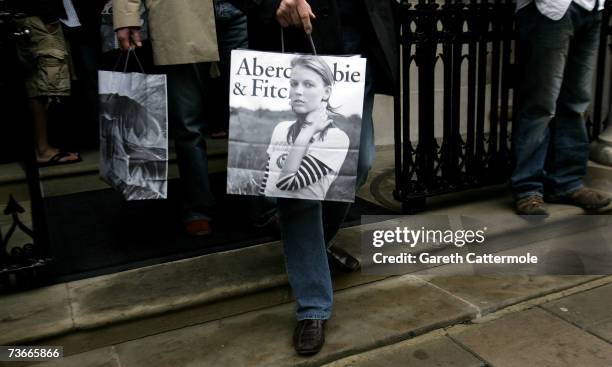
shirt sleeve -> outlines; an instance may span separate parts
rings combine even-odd
[[[324,177],[331,173],[338,174],[347,155],[349,146],[349,140],[345,133],[338,129],[337,132],[327,135],[325,144],[314,144],[302,160],[296,173],[280,178],[276,185],[278,189],[289,191],[297,190],[313,184],[319,181]]]
[[[267,163],[265,169],[264,176],[260,184],[259,189],[259,195],[265,196],[265,191],[269,175],[270,157],[271,156],[268,156]]]

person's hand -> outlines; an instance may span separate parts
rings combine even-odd
[[[311,18],[314,19],[316,18],[312,11],[310,6],[306,0],[282,0],[276,12],[276,18],[282,27],[287,27],[291,25],[296,26],[302,26],[307,34],[311,34],[312,30]]]
[[[55,21],[57,22],[49,23],[45,24],[45,26],[48,32],[50,33],[54,33],[58,30],[60,22],[59,21]]]
[[[322,131],[331,121],[329,118],[327,111],[327,102],[321,102],[320,106],[315,110],[311,112],[306,116],[306,120],[309,124],[308,127],[315,133]]]
[[[122,50],[126,51],[134,47],[141,47],[142,45],[140,33],[140,28],[136,27],[127,27],[125,28],[121,28],[116,30],[116,34],[121,48]]]

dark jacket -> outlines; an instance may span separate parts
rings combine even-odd
[[[364,50],[373,68],[375,89],[377,93],[393,94],[395,83],[399,77],[399,67],[398,42],[395,29],[395,8],[397,4],[395,0],[354,0],[362,2],[358,6],[362,6],[366,18],[362,27],[364,39]],[[249,48],[267,51],[281,51],[280,26],[274,16],[281,0],[229,0],[248,14],[249,23]],[[313,20],[313,32],[312,37],[319,54],[342,54],[342,25],[338,7],[335,0],[307,0],[317,18]],[[310,52],[310,47],[302,29],[290,27],[284,30],[285,48],[286,52]]]
[[[25,14],[29,16],[38,16],[45,24],[56,22],[61,18],[66,16],[62,0],[12,0],[10,3],[11,8],[17,11]]]
[[[72,0],[75,9],[80,22],[82,26],[79,32],[80,38],[84,41],[97,39],[100,35],[101,19],[101,13],[107,0]]]

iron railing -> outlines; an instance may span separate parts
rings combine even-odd
[[[587,124],[591,140],[595,139],[609,123],[610,113],[612,106],[612,63],[612,30],[612,1],[608,0],[602,15],[602,25],[597,63],[597,69],[595,81],[595,92],[593,102],[593,109]],[[604,104],[607,104],[607,111],[604,110]],[[606,91],[608,100],[606,102]],[[605,111],[608,114],[604,115]]]
[[[394,197],[401,202],[404,213],[424,211],[427,197],[506,182],[512,166],[511,145],[511,120],[516,105],[513,84],[516,68],[517,50],[515,46],[514,3],[509,0],[482,1],[474,0],[467,2],[459,0],[418,0],[417,5],[402,1],[400,5],[399,28],[402,64],[402,75],[395,98],[395,186]],[[601,128],[602,99],[604,87],[610,88],[602,74],[606,59],[605,43],[609,33],[610,5],[610,1],[604,16],[606,37],[602,36],[596,94],[591,137],[597,136]],[[441,132],[435,133],[435,121],[441,121]],[[436,91],[436,78],[441,78],[441,88]],[[411,71],[416,69],[416,81],[411,80]],[[411,87],[415,83],[415,98],[411,94]],[[441,65],[441,71],[436,72],[436,65]],[[416,118],[415,124],[411,122],[413,114]],[[417,108],[416,113],[411,113],[411,108]]]

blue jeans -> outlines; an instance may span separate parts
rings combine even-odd
[[[521,55],[525,63],[525,73],[520,85],[519,106],[513,133],[513,148],[517,163],[511,178],[512,191],[516,199],[534,195],[543,196],[544,192],[559,195],[564,195],[580,188],[585,174],[589,150],[587,133],[583,115],[590,103],[594,68],[598,45],[601,20],[601,12],[590,12],[573,3],[563,18],[557,21],[553,21],[542,15],[533,3],[517,12],[517,23],[521,45]],[[555,129],[549,129],[552,121]]]
[[[229,98],[229,70],[231,49],[247,47],[246,17],[230,4],[223,1],[218,1],[217,7],[218,15],[217,30],[220,58],[221,78],[211,78],[211,63],[203,63],[166,66],[162,68],[167,74],[169,110],[170,122],[173,129],[183,195],[184,220],[207,217],[215,202],[210,188],[204,130],[207,124],[216,123],[227,126]]]
[[[167,74],[168,104],[169,120],[174,136],[177,159],[181,181],[183,197],[183,208],[185,212],[184,220],[206,217],[214,203],[208,176],[208,162],[203,130],[205,125],[206,117],[206,110],[202,104],[204,91],[210,86],[210,63],[198,63],[164,66],[160,68]]]
[[[230,71],[231,51],[235,49],[244,49],[248,48],[247,24],[247,17],[239,10],[226,0],[215,0],[215,20],[220,60],[219,65],[220,77],[212,80],[216,84],[207,97],[211,102],[211,106],[215,106],[212,115],[212,121],[213,131],[218,130],[227,130],[229,125],[229,101]]]
[[[297,303],[296,314],[297,320],[310,319],[328,319],[331,314],[333,291],[326,250],[328,245],[339,229],[350,207],[350,203],[338,202],[328,202],[294,199],[279,199],[278,204],[286,265],[289,281]],[[369,68],[366,73],[366,81],[357,172],[357,188],[364,184],[373,161],[375,152],[372,115],[374,100],[374,92]],[[359,32],[345,32],[344,54],[361,54],[361,38]]]

